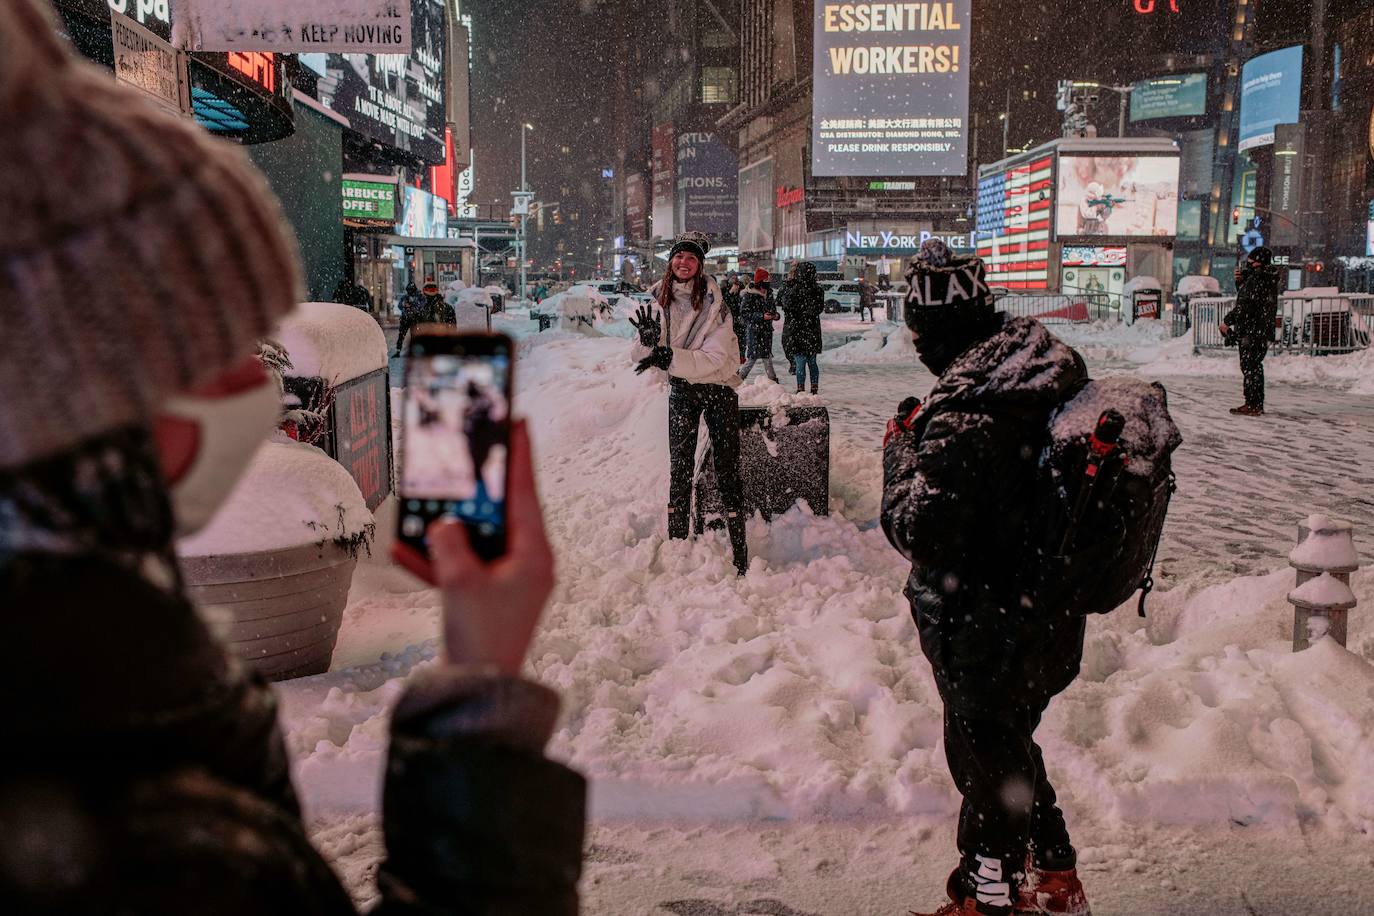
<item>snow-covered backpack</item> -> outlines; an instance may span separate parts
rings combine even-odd
[[[1041,453],[1030,521],[1029,539],[1036,604],[1045,610],[1082,615],[1111,612],[1140,590],[1138,611],[1143,617],[1145,598],[1153,586],[1152,569],[1175,480],[1170,456],[1183,440],[1167,409],[1167,395],[1162,385],[1135,378],[1119,376],[1082,383],[1049,416],[1046,443]]]

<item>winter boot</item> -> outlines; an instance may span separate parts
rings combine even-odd
[[[818,384],[813,384],[810,389],[810,393],[813,395],[818,395]]]
[[[684,539],[688,538],[690,520],[688,511],[684,508],[668,507],[668,534],[670,539]]]
[[[799,394],[804,393],[804,385],[798,384],[796,388],[796,393]]]
[[[1020,889],[1015,909],[1015,916],[1092,916],[1083,887],[1074,868],[1063,870],[1044,870],[1030,867]]]
[[[933,912],[927,913],[909,911],[909,916],[984,916],[988,914],[1018,916],[1019,912],[1006,908],[981,908],[975,896],[965,894],[959,880],[957,869],[948,876],[946,890],[951,900]]]
[[[748,568],[748,555],[745,526],[746,518],[740,513],[732,512],[727,515],[726,523],[733,556],[733,561],[739,575],[744,575]]]

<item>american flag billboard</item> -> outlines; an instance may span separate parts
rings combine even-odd
[[[1015,290],[1046,289],[1049,283],[1048,256],[1053,214],[1053,154],[1047,154],[980,178],[976,222],[977,234],[977,254],[986,262],[988,284]]]

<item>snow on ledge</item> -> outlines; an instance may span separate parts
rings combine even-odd
[[[276,336],[289,353],[293,367],[284,374],[292,377],[321,378],[332,384],[360,377],[387,365],[386,335],[371,315],[353,306],[327,302],[307,302],[301,304],[283,320]]]

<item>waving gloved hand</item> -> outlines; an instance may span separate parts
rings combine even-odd
[[[885,432],[883,443],[884,447],[896,436],[901,433],[910,431],[923,403],[915,396],[905,398],[898,407],[896,416],[889,420]]]
[[[655,347],[659,342],[661,331],[661,323],[654,315],[649,306],[643,305],[638,308],[630,321],[631,325],[637,329],[641,345],[648,347]]]
[[[639,374],[650,368],[657,368],[667,370],[671,364],[673,356],[673,351],[671,347],[655,346],[649,356],[639,361],[634,373]]]

